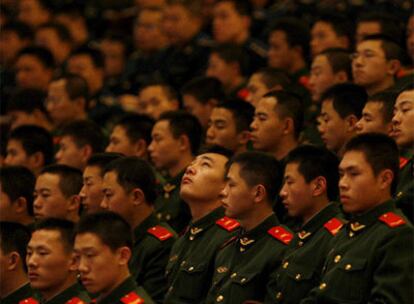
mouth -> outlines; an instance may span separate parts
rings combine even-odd
[[[44,217],[44,215],[40,213],[34,213],[34,217],[37,219],[40,219]]]
[[[37,273],[33,272],[29,272],[28,275],[29,280],[31,281],[36,280],[39,276]]]
[[[182,179],[181,184],[182,185],[188,184],[192,183],[192,180],[188,177],[184,176]]]
[[[350,198],[348,197],[350,196],[342,195],[341,194],[340,199],[341,203],[349,201]]]

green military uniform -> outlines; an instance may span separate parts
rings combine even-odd
[[[296,233],[288,248],[285,256],[281,265],[272,275],[268,285],[268,290],[265,303],[290,303],[295,304],[299,303],[301,299],[305,297],[311,289],[319,284],[322,269],[325,258],[331,247],[334,236],[339,232],[343,225],[343,220],[339,206],[335,203],[331,203],[302,226],[300,232]]]
[[[182,172],[173,178],[166,178],[166,183],[162,187],[162,193],[156,198],[155,204],[156,214],[159,220],[163,222],[167,222],[173,229],[179,233],[187,226],[191,218],[191,214],[188,206],[180,197],[180,186],[182,177],[184,173],[184,169]]]
[[[397,188],[397,192],[396,203],[397,207],[401,209],[406,217],[414,224],[414,155],[412,151],[401,151],[400,161],[399,182]]]
[[[47,301],[40,300],[40,303],[49,304],[85,304],[90,302],[90,299],[86,291],[79,283],[75,283],[70,287],[65,290],[51,299]]]
[[[134,243],[132,257],[129,264],[132,276],[136,280],[137,284],[143,287],[155,301],[161,303],[164,297],[165,292],[167,288],[166,285],[165,270],[172,247],[176,238],[176,234],[168,224],[159,222],[155,215],[152,214],[134,229]]]
[[[137,286],[135,282],[132,278],[133,277],[129,277],[123,282],[114,290],[107,296],[100,300],[94,301],[91,303],[102,304],[144,304],[142,303],[149,304],[155,304],[151,298],[147,293],[143,287]]]
[[[35,299],[34,295],[34,291],[31,288],[29,283],[27,283],[10,294],[5,297],[0,299],[0,303],[3,304],[36,304],[39,302]]]
[[[200,303],[206,296],[208,289],[208,285],[211,281],[214,270],[214,260],[217,253],[223,243],[235,235],[238,231],[239,223],[231,218],[224,217],[224,209],[220,207],[195,222],[190,223],[186,233],[177,240],[172,249],[166,272],[168,280],[168,290],[164,304],[171,304]]]
[[[333,247],[326,259],[320,284],[312,290],[308,298],[300,303],[368,303],[409,304],[413,303],[413,271],[414,267],[413,242],[414,228],[396,207],[394,201],[388,201],[361,215],[353,217],[350,221],[338,234],[334,241]]]
[[[243,231],[229,244],[219,252],[215,261],[215,270],[211,287],[206,298],[206,303],[242,303],[247,300],[258,301],[263,301],[265,296],[266,284],[269,278],[270,273],[279,266],[289,243],[293,236],[285,227],[280,226],[276,215],[272,214],[258,226],[249,231]]]

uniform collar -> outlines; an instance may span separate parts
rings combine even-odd
[[[186,237],[187,237],[191,240],[193,240],[200,235],[210,227],[214,225],[216,221],[224,216],[224,208],[220,207],[215,209],[211,212],[205,216],[195,222],[191,222],[186,233]]]
[[[1,299],[1,303],[8,304],[20,303],[20,301],[33,297],[34,292],[31,288],[29,283],[27,283],[22,286],[16,290],[14,291],[4,298]]]
[[[337,202],[331,202],[310,219],[307,223],[304,224],[301,230],[298,234],[299,237],[307,235],[307,237],[314,233],[316,231],[324,224],[329,220],[334,217],[339,213],[340,213],[340,209]]]
[[[135,282],[130,275],[126,280],[125,280],[117,287],[105,298],[100,301],[97,302],[97,304],[109,304],[118,303],[122,297],[129,293],[137,288],[137,286]]]
[[[149,216],[134,229],[134,244],[139,242],[139,241],[143,239],[143,238],[146,234],[148,229],[155,226],[159,224],[159,221],[154,213],[151,213]]]
[[[276,215],[273,213],[261,223],[250,231],[246,231],[243,229],[241,229],[238,239],[238,242],[240,247],[240,251],[242,252],[254,244],[257,240],[261,239],[264,235],[266,235],[268,230],[271,228],[280,224],[278,219]]]
[[[66,302],[74,297],[78,296],[83,290],[82,286],[78,283],[76,283],[71,286],[65,290],[48,301],[41,301],[41,303],[50,304],[55,304],[53,303],[59,304],[66,303]]]

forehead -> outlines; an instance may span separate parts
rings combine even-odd
[[[330,63],[326,55],[322,54],[321,55],[317,55],[314,59],[312,63],[312,67],[327,67],[325,66],[331,67]]]
[[[399,104],[405,103],[414,104],[414,90],[409,90],[411,91],[404,91],[400,94],[399,95],[396,100],[396,105],[401,105]]]
[[[162,12],[160,11],[155,10],[143,9],[139,14],[137,18],[137,21],[141,22],[152,23],[159,23],[159,20],[160,22],[162,16]]]
[[[116,125],[112,131],[111,135],[114,136],[114,135],[119,136],[126,136],[127,134],[126,135],[126,130],[124,126],[122,125]]]
[[[297,162],[289,162],[291,163],[287,163],[285,168],[284,175],[287,176],[298,175],[302,175],[299,171],[299,163]]]
[[[93,67],[93,63],[91,58],[89,55],[85,54],[77,54],[79,55],[74,55],[70,57],[68,63],[70,68],[71,65],[77,65],[88,66]]]
[[[217,3],[214,8],[216,10],[224,10],[233,12],[237,14],[239,14],[238,13],[235,7],[233,2],[231,1],[222,1],[218,3]]]
[[[381,29],[380,27],[380,23],[377,21],[362,21],[357,24],[357,30],[362,31],[369,32],[373,34],[375,33],[379,33]]]
[[[265,97],[260,99],[256,107],[256,113],[261,112],[271,113],[275,113],[276,115],[276,111],[277,99],[274,97]]]
[[[41,61],[35,56],[30,54],[24,54],[18,58],[17,65],[27,65],[43,67],[43,65]]]
[[[211,117],[212,120],[224,120],[231,123],[234,123],[234,120],[233,113],[228,109],[220,107],[215,107],[212,112]]]
[[[160,97],[167,98],[167,97],[162,87],[158,85],[154,86],[150,86],[143,89],[140,93],[141,98],[147,98]]]
[[[332,24],[329,23],[324,21],[317,21],[314,25],[312,29],[312,32],[328,32],[332,33],[336,35],[335,31],[334,30]]]
[[[346,151],[339,165],[339,169],[344,170],[350,167],[366,167],[366,166],[370,167],[370,165],[367,161],[365,155],[362,151],[351,150],[351,151]]]
[[[166,135],[172,135],[170,128],[170,124],[168,120],[161,120],[157,122],[156,122],[153,128],[152,133],[154,133]]]
[[[361,51],[368,50],[377,51],[383,53],[384,53],[382,46],[382,42],[378,40],[367,40],[360,42],[357,46],[357,51]]]
[[[271,42],[286,42],[286,32],[284,32],[284,31],[279,29],[272,32],[271,33],[270,38]]]
[[[52,189],[58,189],[60,190],[59,184],[60,182],[60,177],[58,174],[50,173],[44,173],[40,175],[39,175],[36,180],[36,188],[40,187],[44,187]]]
[[[260,73],[256,73],[252,75],[249,79],[249,84],[256,84],[254,85],[263,84],[264,86],[262,75]]]
[[[100,167],[96,165],[91,165],[93,166],[87,166],[84,170],[83,175],[84,177],[88,177],[101,176],[102,171]]]
[[[336,111],[333,106],[333,100],[331,99],[326,99],[328,100],[323,100],[321,108],[321,112],[332,113],[336,113]]]
[[[78,234],[77,234],[75,238],[75,249],[80,250],[88,248],[92,249],[96,248],[100,248],[104,246],[106,246],[102,241],[100,237],[97,234],[89,232]]]
[[[203,153],[205,154],[198,155],[196,158],[196,160],[205,160],[210,162],[217,167],[221,167],[224,169],[225,164],[228,160],[229,159],[225,156],[220,154],[214,153]]]
[[[378,112],[382,110],[383,106],[383,104],[381,102],[373,100],[374,101],[370,101],[366,102],[366,103],[363,109],[364,112]]]
[[[33,232],[31,238],[29,242],[29,246],[39,246],[41,245],[55,248],[59,248],[63,250],[63,244],[61,235],[60,231],[56,230],[48,229],[41,229]]]
[[[117,179],[118,175],[115,171],[108,171],[110,172],[106,172],[104,175],[103,181],[105,185],[105,187],[109,187],[118,185],[119,186]]]
[[[68,135],[63,136],[60,140],[60,143],[59,144],[67,146],[75,146],[73,147],[77,148],[75,141],[75,140],[72,136]]]
[[[14,138],[10,139],[9,139],[7,143],[7,148],[12,148],[16,150],[21,150],[22,152],[26,152],[25,151],[24,149],[21,141],[17,139],[12,139]]]

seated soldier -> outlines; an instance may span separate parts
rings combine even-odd
[[[34,299],[34,293],[29,284],[28,283],[26,261],[26,248],[30,238],[30,232],[28,228],[18,223],[1,221],[0,224],[0,251],[1,261],[0,267],[1,271],[0,290],[0,300],[2,304],[31,303],[35,304],[39,303]]]
[[[37,176],[43,167],[53,162],[53,140],[48,131],[40,127],[31,125],[26,125],[14,129],[10,134],[7,143],[7,155],[5,161],[5,165],[20,165],[25,167],[32,171]]]
[[[345,146],[342,160],[339,166],[339,185],[340,199],[344,212],[349,215],[350,220],[332,242],[332,248],[326,257],[319,286],[315,287],[301,303],[395,303],[408,304],[413,302],[414,296],[412,287],[414,283],[413,277],[414,257],[412,250],[414,245],[413,238],[414,228],[396,207],[392,197],[396,189],[398,178],[398,149],[396,143],[386,135],[375,133],[365,133],[352,138]]]
[[[56,153],[55,157],[57,163],[70,166],[82,170],[85,168],[88,159],[95,153],[103,152],[105,145],[105,138],[101,129],[96,123],[86,120],[77,120],[65,125],[60,132],[59,149]]]
[[[148,153],[147,148],[151,141],[151,133],[154,123],[153,119],[145,115],[135,114],[131,114],[122,118],[116,122],[110,136],[109,144],[106,148],[105,152],[112,152],[121,153],[126,156],[136,156],[144,159],[148,159]]]
[[[177,240],[172,249],[166,271],[169,286],[164,303],[201,303],[205,297],[208,289],[207,285],[211,280],[214,270],[214,259],[224,242],[236,234],[239,225],[236,221],[224,216],[224,209],[221,205],[220,196],[221,191],[225,184],[225,175],[226,167],[231,151],[215,146],[204,150],[187,168],[181,183],[180,195],[190,207],[192,218],[190,224],[183,235]]]
[[[185,169],[192,161],[197,153],[201,143],[202,132],[202,128],[196,117],[188,113],[181,111],[164,113],[156,123],[153,128],[152,133],[152,141],[148,149],[153,163],[156,169],[167,171],[166,181],[163,187],[163,193],[156,198],[155,205],[157,216],[160,220],[168,222],[177,232],[181,232],[187,225],[190,218],[190,213],[187,204],[179,198],[179,188]]]
[[[356,135],[356,124],[361,117],[363,108],[367,99],[367,94],[363,88],[354,84],[347,83],[336,85],[327,90],[321,97],[321,109],[318,130],[325,145],[328,149],[340,156],[342,155],[342,151],[344,146],[349,139]]]
[[[33,223],[33,195],[35,183],[35,177],[29,169],[21,166],[8,166],[4,167],[0,167],[0,220],[5,221],[16,222],[28,226]]]
[[[227,183],[222,192],[222,203],[224,207],[226,216],[234,218],[240,222],[241,230],[237,237],[233,238],[225,244],[216,257],[214,265],[215,269],[212,280],[212,285],[207,295],[205,303],[243,303],[247,301],[264,301],[266,287],[265,283],[269,280],[270,272],[280,265],[286,249],[293,236],[286,228],[280,225],[278,220],[272,209],[273,201],[279,190],[282,180],[282,171],[279,163],[273,156],[258,152],[245,152],[235,156],[230,162],[230,166],[227,175]]]
[[[165,269],[171,249],[175,239],[175,233],[169,225],[158,220],[154,212],[154,203],[156,196],[156,189],[155,176],[152,168],[147,161],[134,157],[125,157],[113,161],[105,168],[103,182],[103,187],[104,197],[101,204],[101,207],[120,214],[130,225],[133,230],[134,240],[132,251],[132,256],[129,262],[129,266],[133,277],[137,282],[139,286],[143,286],[156,303],[161,303],[167,288],[165,274]]]
[[[254,111],[254,107],[250,104],[240,99],[230,99],[218,104],[212,111],[209,121],[209,126],[206,133],[206,144],[211,145],[218,145],[230,150],[235,154],[245,152],[250,138],[250,133],[249,131],[250,125],[253,119]]]
[[[34,193],[34,200],[33,205],[35,220],[52,217],[68,220],[75,222],[79,221],[80,205],[80,199],[78,194],[82,187],[82,172],[77,169],[64,165],[51,165],[42,169],[36,181]]]
[[[78,262],[75,254],[73,250],[74,242],[74,223],[66,220],[53,218],[48,218],[37,223],[35,227],[27,247],[27,252],[26,261],[28,269],[28,277],[32,288],[39,294],[41,303],[50,304],[55,304],[70,303],[77,304],[88,303],[90,300],[86,292],[77,280]]]
[[[80,279],[83,285],[89,293],[98,296],[92,303],[103,304],[140,303],[154,303],[150,298],[142,287],[138,287],[132,277],[128,268],[128,263],[131,257],[133,239],[130,225],[120,216],[114,213],[108,212],[91,214],[84,216],[76,227],[74,251],[79,256],[79,269]]]
[[[104,196],[103,189],[103,178],[105,166],[109,164],[112,161],[121,157],[121,155],[117,153],[99,153],[93,155],[88,161],[86,166],[83,172],[83,186],[80,191],[79,194],[81,201],[82,207],[82,212],[86,214],[94,213],[105,210],[100,207],[100,206]]]
[[[266,303],[289,303],[298,304],[318,282],[317,281],[321,274],[324,260],[330,249],[330,243],[344,224],[338,204],[333,202],[338,196],[338,182],[339,178],[338,169],[339,162],[336,155],[326,149],[313,146],[305,145],[292,150],[286,158],[285,163],[284,182],[280,194],[289,216],[298,218],[301,223],[300,232],[296,233],[290,244],[281,266],[273,273],[267,287],[267,296]]]
[[[141,87],[138,96],[138,106],[136,110],[139,114],[146,114],[157,121],[164,112],[179,110],[179,103],[177,94],[173,88],[166,84],[162,83],[151,83]]]
[[[356,130],[358,134],[362,133],[375,132],[382,133],[388,135],[392,135],[392,120],[394,108],[394,104],[397,96],[394,92],[388,91],[379,93],[369,96],[362,111],[362,115],[361,119],[357,122],[356,126]]]

